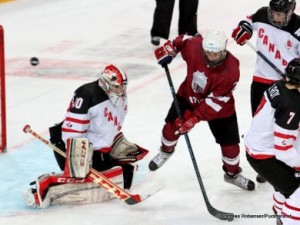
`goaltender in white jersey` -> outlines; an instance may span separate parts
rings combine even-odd
[[[70,104],[63,122],[56,125],[50,128],[50,141],[57,147],[66,152],[66,158],[55,152],[54,153],[59,166],[63,173],[61,174],[46,174],[38,177],[36,181],[31,183],[34,187],[30,188],[25,197],[26,203],[30,206],[35,207],[44,208],[52,204],[63,204],[100,202],[111,198],[113,196],[86,177],[91,167],[96,170],[101,172],[112,181],[126,189],[130,189],[135,171],[137,167],[134,163],[144,157],[148,151],[137,145],[128,141],[121,131],[127,112],[127,99],[126,90],[128,81],[125,72],[120,68],[114,65],[109,65],[105,67],[98,80],[80,86],[75,92]]]

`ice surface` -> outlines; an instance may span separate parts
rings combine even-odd
[[[135,206],[129,206],[116,200],[104,203],[73,206],[56,206],[43,210],[27,208],[22,200],[22,193],[29,187],[29,183],[42,173],[59,172],[53,154],[47,146],[21,131],[25,124],[30,124],[33,130],[48,139],[48,127],[62,120],[66,109],[75,89],[82,84],[96,79],[101,69],[108,63],[116,63],[125,69],[129,77],[129,113],[124,125],[124,132],[128,139],[150,150],[149,156],[140,163],[140,169],[137,174],[137,183],[145,180],[144,176],[148,174],[147,166],[149,161],[158,151],[162,126],[172,98],[164,71],[156,63],[150,41],[150,32],[155,4],[155,0],[85,0],[17,0],[0,4],[0,22],[5,28],[8,145],[8,153],[0,155],[0,224],[30,225],[35,224],[88,225],[92,224],[111,225],[183,225],[203,225],[227,224],[227,221],[220,221],[208,214],[184,139],[180,139],[176,152],[168,162],[159,170],[151,175],[152,182],[165,182],[165,188],[147,201]],[[247,192],[224,182],[219,145],[215,143],[206,123],[200,122],[189,135],[204,184],[212,205],[220,210],[234,213],[242,218],[236,218],[231,224],[251,224],[262,225],[275,224],[275,218],[246,218],[250,215],[271,215],[272,189],[269,184],[258,184],[255,191]],[[199,1],[198,32],[203,33],[212,28],[222,28],[229,36],[236,23],[269,2],[258,0],[247,1],[233,0],[229,1],[216,0],[212,1]],[[250,109],[249,90],[256,55],[248,46],[238,47],[230,38],[228,49],[241,60],[241,79],[235,92],[237,111],[241,135],[251,121]],[[179,55],[169,66],[176,89],[185,77],[185,65]],[[245,151],[241,143],[241,163],[244,175],[254,180],[256,175],[245,159]],[[170,38],[176,37],[178,18],[178,4],[176,0]],[[38,57],[40,62],[38,66],[32,67],[29,62],[32,56]]]

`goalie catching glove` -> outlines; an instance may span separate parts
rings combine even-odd
[[[139,146],[128,141],[124,136],[122,132],[120,132],[114,139],[114,140],[110,154],[111,157],[119,162],[124,163],[132,163],[142,159],[147,155],[149,151]]]

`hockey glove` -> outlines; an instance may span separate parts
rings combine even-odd
[[[156,52],[154,52],[157,59],[158,63],[159,64],[163,67],[170,63],[177,54],[178,53],[170,40],[169,40],[162,46],[161,46],[154,51]]]
[[[242,22],[241,20],[237,28],[234,29],[232,33],[232,38],[240,45],[244,45],[248,39],[249,40],[252,37],[253,31],[252,25],[248,22],[244,20]]]
[[[118,133],[114,139],[114,140],[110,154],[112,158],[120,163],[132,163],[142,159],[148,154],[148,150],[145,149],[139,146],[128,141],[124,136],[122,132]]]
[[[195,116],[188,110],[186,112],[185,110],[184,118],[177,118],[175,121],[175,123],[177,130],[175,133],[177,135],[181,135],[189,132],[199,121],[199,119]]]

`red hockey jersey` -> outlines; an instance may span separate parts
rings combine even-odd
[[[199,36],[194,37],[185,35],[179,35],[173,42],[173,43],[177,50],[181,52],[183,58],[187,64],[187,75],[184,81],[180,86],[177,94],[185,98],[190,103],[194,110],[194,115],[198,117],[201,120],[209,121],[214,119],[228,117],[232,115],[235,111],[234,98],[232,93],[240,77],[239,66],[239,61],[228,51],[226,58],[221,65],[214,68],[208,67],[202,48],[202,42],[203,38]]]

